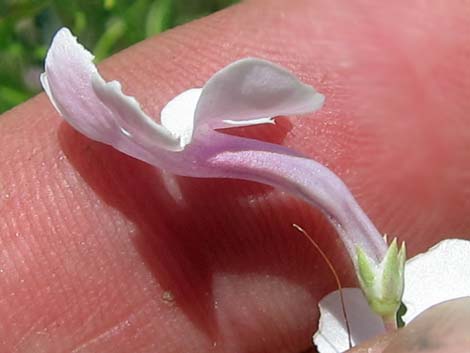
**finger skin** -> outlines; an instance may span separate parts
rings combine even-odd
[[[384,349],[388,347],[390,343],[394,338],[396,334],[395,332],[387,334],[371,339],[347,351],[349,353],[382,353]]]
[[[470,323],[470,298],[464,297],[451,300],[435,305],[421,313],[406,326],[394,332],[376,338],[348,351],[350,353],[399,353],[418,352],[449,353],[468,352],[470,345],[468,338],[468,327]]]
[[[470,322],[470,297],[464,297],[438,304],[425,311],[409,323],[407,327],[399,331],[384,351],[384,353],[402,353],[415,351],[443,353],[452,353],[467,352],[470,347],[470,342],[468,334],[468,329]]]
[[[300,352],[307,349],[316,324],[318,300],[336,285],[321,257],[291,227],[292,222],[302,225],[328,254],[346,286],[353,283],[350,265],[338,240],[321,215],[303,203],[267,187],[245,182],[172,177],[78,134],[60,119],[43,93],[0,117],[0,249],[0,352]],[[133,46],[100,65],[104,78],[121,80],[125,92],[138,98],[147,114],[157,117],[162,106],[180,91],[201,85],[218,69],[238,58],[256,56],[282,64],[328,97],[324,108],[316,115],[282,121],[276,126],[246,128],[230,132],[283,144],[323,162],[341,176],[380,231],[407,241],[410,257],[445,236],[469,237],[470,231],[470,137],[469,122],[470,66],[468,60],[469,8],[457,3],[343,2],[300,0],[296,1],[261,1],[244,3]]]

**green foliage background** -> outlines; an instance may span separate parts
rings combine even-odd
[[[148,37],[173,27],[216,11],[234,3],[239,0],[87,0],[83,1],[59,0],[0,0],[0,113],[24,101],[41,90],[38,79],[47,49],[53,35],[58,28],[68,26],[86,47],[92,49],[97,61]]]

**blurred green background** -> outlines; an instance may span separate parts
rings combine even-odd
[[[0,113],[5,111],[24,101],[41,90],[39,83],[39,75],[42,71],[43,62],[48,46],[55,31],[62,26],[68,26],[85,46],[92,50],[98,61],[134,43],[173,27],[219,10],[234,3],[239,0],[87,0],[83,1],[37,0],[0,0]]]

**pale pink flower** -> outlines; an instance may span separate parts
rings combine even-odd
[[[47,55],[44,74],[40,77],[42,84],[51,101],[66,121],[76,129],[91,139],[110,145],[126,154],[172,173],[184,176],[245,179],[267,184],[288,192],[321,209],[340,235],[355,265],[357,260],[355,248],[360,247],[374,261],[380,262],[387,249],[386,243],[340,179],[326,167],[296,152],[281,146],[256,140],[228,135],[217,130],[229,127],[268,123],[276,116],[301,114],[314,112],[322,107],[325,98],[312,87],[301,82],[289,71],[268,61],[252,58],[243,59],[230,64],[213,75],[202,88],[192,88],[176,96],[162,109],[159,124],[146,115],[135,98],[125,95],[118,81],[107,82],[101,77],[92,61],[94,56],[78,43],[68,29],[62,28],[55,36]]]

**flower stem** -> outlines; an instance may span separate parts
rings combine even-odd
[[[397,325],[397,321],[395,316],[392,316],[388,317],[384,317],[382,318],[386,332],[389,333],[396,331],[398,327]]]

